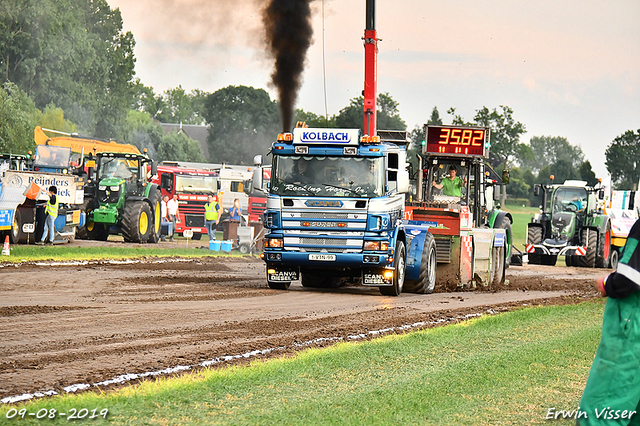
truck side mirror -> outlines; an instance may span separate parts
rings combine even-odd
[[[604,189],[600,189],[598,192],[598,199],[600,200],[604,200],[605,196],[605,192]]]
[[[540,185],[536,184],[534,186],[533,193],[534,191],[534,196],[539,196],[540,194]]]
[[[262,164],[262,155],[259,154],[254,156],[253,161],[254,166],[261,166]]]
[[[262,170],[258,168],[259,169],[255,169],[252,178],[251,183],[252,189],[257,190],[263,192],[265,192],[265,188],[262,186],[264,185],[263,176]]]
[[[510,175],[509,170],[506,169],[502,171],[502,180],[504,184],[508,184],[510,180]]]

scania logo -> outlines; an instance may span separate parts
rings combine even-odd
[[[342,201],[336,200],[308,200],[305,204],[309,207],[342,207],[343,205]]]

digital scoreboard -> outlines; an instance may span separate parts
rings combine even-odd
[[[427,125],[426,129],[424,153],[459,155],[486,156],[489,140],[490,128],[453,126],[437,126]]]

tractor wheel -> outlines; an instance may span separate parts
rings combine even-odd
[[[121,226],[122,232],[125,242],[146,243],[148,239],[152,224],[151,213],[149,205],[144,201],[142,202],[125,202],[125,206]]]
[[[527,232],[527,244],[541,244],[543,236],[543,231],[541,227],[528,227]],[[534,253],[528,255],[529,264],[541,264],[541,255]]]
[[[598,247],[596,255],[595,264],[596,268],[609,268],[609,261],[611,253],[611,226],[608,222],[604,235],[600,234],[598,240]]]
[[[500,228],[505,229],[505,237],[506,241],[505,242],[504,267],[507,268],[511,265],[511,259],[513,243],[512,225],[510,220],[506,215],[499,227]],[[542,239],[540,236],[540,243]]]
[[[380,293],[389,296],[398,296],[402,292],[404,284],[405,268],[405,247],[403,241],[398,241],[395,251],[393,285],[389,286],[379,287]]]
[[[78,227],[76,233],[76,239],[87,239],[89,238],[87,229],[88,219],[90,213],[95,207],[92,202],[93,202],[93,198],[89,198],[85,197],[85,200],[80,210],[85,213],[85,225]]]
[[[307,271],[303,270],[302,273],[301,282],[302,286],[310,288],[335,288],[339,287],[342,282],[342,279],[338,277],[327,276],[323,276],[320,271]]]
[[[87,222],[85,227],[88,239],[92,240],[107,241],[109,234],[108,227],[101,223]]]
[[[150,230],[148,240],[148,242],[153,244],[157,243],[160,239],[161,212],[160,204],[161,200],[160,189],[156,189],[149,197],[152,206],[151,210],[151,214],[152,222],[150,225]]]
[[[576,262],[573,255],[566,255],[565,258],[565,262],[566,266],[570,267],[573,266],[577,266]]]
[[[592,268],[595,266],[597,246],[597,242],[598,238],[597,231],[590,229],[581,229],[580,240],[583,245],[587,247],[585,256],[577,256],[579,266],[584,267]]]
[[[404,290],[408,292],[424,294],[428,294],[432,293],[435,287],[436,279],[436,247],[435,240],[432,234],[428,233],[425,240],[420,267],[420,274],[418,280],[407,280],[404,284]]]
[[[617,249],[612,248],[611,251],[609,262],[609,267],[613,269],[617,269],[618,264],[619,260],[619,253]]]

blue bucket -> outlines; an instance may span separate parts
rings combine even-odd
[[[231,240],[226,240],[221,242],[221,250],[228,253],[229,252],[230,252],[232,248],[232,244]]]
[[[220,251],[221,247],[221,242],[219,241],[210,241],[209,244],[209,249],[213,251]]]

